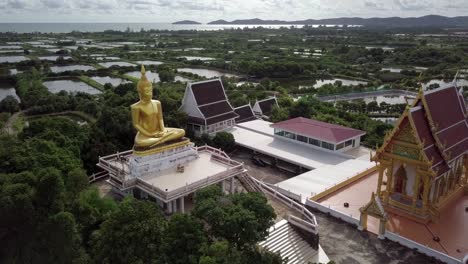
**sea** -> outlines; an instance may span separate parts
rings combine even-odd
[[[129,30],[133,31],[148,30],[166,30],[171,31],[186,30],[209,31],[244,28],[253,28],[260,27],[276,29],[283,27],[302,27],[305,25],[288,25],[284,24],[280,25],[212,25],[205,24],[189,25],[177,25],[170,23],[0,23],[0,32],[3,33],[9,32],[24,33],[32,33],[36,32],[41,33],[69,33],[73,31],[86,32],[101,32],[106,30],[123,31]],[[342,25],[309,25],[315,27],[323,26],[328,27],[342,27]],[[348,25],[348,27],[359,27],[359,25]]]

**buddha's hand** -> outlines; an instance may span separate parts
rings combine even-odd
[[[164,134],[164,132],[158,131],[160,132],[156,132],[152,134],[152,136],[158,138],[163,136]]]

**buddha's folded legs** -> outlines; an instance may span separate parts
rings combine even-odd
[[[155,147],[168,141],[176,140],[177,139],[181,138],[185,135],[185,131],[183,129],[173,128],[166,128],[163,135],[160,137],[148,137],[138,132],[135,138],[135,142],[136,146],[147,147]]]

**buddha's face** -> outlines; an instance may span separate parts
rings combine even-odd
[[[151,86],[144,86],[144,87],[140,89],[140,91],[139,95],[141,100],[146,101],[150,101],[152,99],[153,95],[153,90]]]

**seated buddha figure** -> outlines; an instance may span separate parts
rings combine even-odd
[[[143,148],[148,149],[156,147],[166,142],[179,139],[185,135],[185,131],[182,129],[172,128],[168,128],[164,126],[162,107],[160,101],[152,99],[153,93],[152,83],[147,79],[144,66],[142,66],[141,72],[142,76],[137,85],[138,94],[139,94],[140,101],[132,105],[131,106],[132,123],[137,131],[134,144],[135,148]]]

